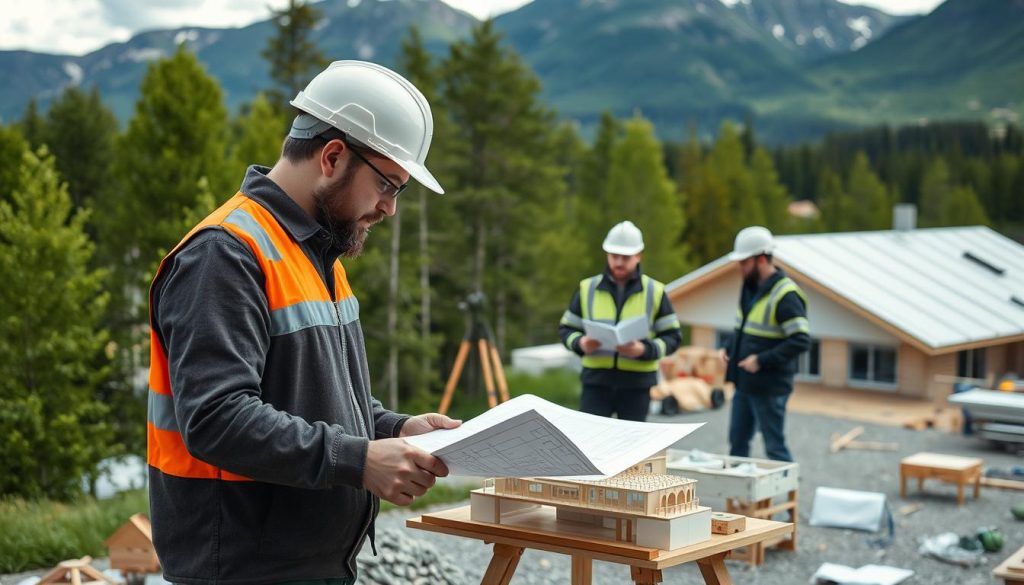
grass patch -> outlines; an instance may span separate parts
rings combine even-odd
[[[27,501],[16,499],[0,500],[0,573],[11,573],[54,566],[61,561],[86,555],[101,557],[108,555],[103,541],[135,513],[148,513],[148,497],[145,490],[133,490],[105,500],[84,497],[74,502],[64,503],[45,500]]]
[[[456,486],[452,486],[444,485],[436,485],[428,490],[422,497],[418,498],[409,506],[400,507],[385,501],[381,500],[381,513],[399,509],[404,509],[417,510],[441,504],[461,502],[469,499],[469,494],[473,487],[464,485]]]

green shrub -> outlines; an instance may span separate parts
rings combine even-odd
[[[9,573],[51,567],[63,560],[89,555],[96,557],[108,556],[103,541],[135,513],[148,513],[148,498],[145,490],[134,490],[106,500],[83,497],[68,504],[47,500],[27,501],[19,499],[5,499],[0,501],[0,573]]]

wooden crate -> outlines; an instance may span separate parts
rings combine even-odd
[[[716,497],[724,499],[732,498],[749,504],[784,495],[798,488],[799,472],[799,465],[794,463],[752,458],[721,455],[714,455],[723,461],[724,468],[695,467],[685,463],[690,451],[669,449],[667,459],[667,473],[698,480],[697,495],[702,498]],[[752,474],[739,473],[729,470],[742,463],[751,463],[755,465],[756,471]]]
[[[754,566],[762,565],[765,557],[764,551],[769,546],[776,546],[781,550],[796,551],[797,493],[799,478],[799,464],[755,458],[714,455],[723,462],[721,467],[701,467],[688,464],[687,459],[690,451],[669,449],[667,459],[667,473],[698,480],[696,493],[704,502],[709,498],[722,498],[725,502],[725,512],[760,519],[770,519],[777,514],[786,514],[792,525],[792,532],[767,541],[732,551],[729,558],[748,562]],[[754,473],[738,473],[729,469],[744,463],[754,464]]]

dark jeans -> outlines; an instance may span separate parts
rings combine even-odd
[[[768,458],[774,460],[792,462],[792,456],[785,443],[784,428],[786,404],[790,395],[765,395],[742,392],[736,392],[733,397],[729,432],[730,452],[732,456],[749,457],[750,443],[756,431],[761,430]]]
[[[645,421],[647,416],[650,404],[650,395],[648,387],[638,388],[623,388],[584,384],[582,390],[580,408],[581,412],[607,417],[617,414],[620,420]]]

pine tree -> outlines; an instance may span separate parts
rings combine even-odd
[[[270,76],[276,85],[269,93],[271,103],[281,112],[288,112],[288,101],[304,88],[313,77],[329,63],[312,37],[312,33],[321,16],[321,11],[305,0],[289,0],[288,5],[279,10],[272,10],[272,18],[275,34],[270,38],[260,55],[270,64]]]
[[[248,166],[254,164],[266,166],[273,166],[280,156],[284,136],[286,135],[288,125],[286,121],[277,111],[263,93],[259,93],[247,109],[248,111],[234,122],[234,139],[231,144],[232,176],[242,177]]]
[[[56,158],[57,169],[68,184],[68,190],[76,207],[91,205],[97,200],[101,191],[110,188],[110,175],[114,154],[114,145],[118,132],[118,123],[112,112],[104,106],[97,88],[88,92],[72,87],[67,89],[50,106],[41,130],[43,140]]]
[[[15,127],[6,127],[0,126],[0,202],[9,201],[11,194],[19,187],[21,164],[24,153],[29,147],[27,142]]]
[[[855,158],[847,179],[845,193],[850,198],[853,215],[850,221],[853,229],[858,230],[880,230],[890,227],[893,199],[885,185],[880,181],[871,168],[866,153],[859,152]]]
[[[471,274],[465,290],[484,290],[492,302],[496,339],[500,348],[526,341],[539,326],[547,332],[564,309],[561,298],[579,276],[569,274],[549,283],[536,281],[534,258],[550,258],[561,253],[562,249],[540,249],[541,234],[557,233],[564,242],[570,233],[563,217],[549,203],[563,200],[565,171],[554,164],[555,114],[539,103],[540,82],[515,53],[504,47],[490,20],[475,28],[468,39],[452,44],[442,67],[443,92],[455,129],[451,185],[460,193],[459,211],[466,217],[470,234],[470,252],[461,258],[470,258]]]
[[[762,148],[756,147],[751,157],[750,168],[751,177],[755,192],[755,197],[759,200],[764,211],[764,225],[774,233],[784,233],[790,231],[791,222],[788,210],[788,206],[791,200],[784,187],[780,182],[772,157]]]
[[[922,226],[928,227],[945,225],[946,218],[945,214],[947,203],[951,198],[953,187],[948,165],[942,157],[934,159],[927,167],[921,179],[919,213],[920,222]]]
[[[851,198],[844,190],[840,176],[830,169],[826,168],[819,173],[819,181],[817,191],[823,229],[832,232],[842,232],[856,229],[851,219],[853,215],[853,206]]]
[[[622,135],[622,124],[606,111],[601,116],[596,136],[592,146],[586,154],[580,173],[580,182],[579,189],[581,202],[579,220],[580,232],[583,239],[584,249],[598,250],[608,230],[617,222],[614,207],[618,197],[609,190],[608,177],[611,166],[613,149]]]
[[[624,122],[624,137],[613,147],[611,167],[608,174],[608,192],[613,195],[616,203],[611,210],[614,222],[632,220],[643,232],[645,244],[643,271],[652,277],[665,281],[680,277],[688,265],[687,252],[679,243],[679,235],[684,231],[684,219],[674,184],[669,178],[664,165],[661,146],[655,137],[650,121],[637,117]]]
[[[141,85],[141,94],[126,133],[117,145],[113,179],[117,185],[97,201],[97,223],[102,265],[112,267],[111,290],[113,298],[106,320],[114,341],[117,371],[106,391],[119,420],[134,421],[145,419],[145,388],[135,388],[132,379],[149,362],[145,326],[148,322],[147,291],[159,261],[181,238],[189,226],[184,223],[206,205],[202,192],[214,193],[219,202],[233,194],[241,178],[227,174],[230,168],[225,145],[227,118],[218,84],[205,73],[193,54],[180,47],[173,57],[152,63]],[[136,452],[144,448],[143,428],[136,425],[124,429],[133,433],[120,439]]]
[[[44,119],[39,113],[38,103],[34,96],[30,99],[22,118],[18,123],[17,128],[28,143],[30,148],[35,149],[44,144],[44,131],[43,133]]]
[[[718,137],[709,154],[708,160],[728,189],[735,224],[739,229],[753,225],[763,225],[765,220],[763,205],[755,190],[753,181],[746,164],[746,156],[743,144],[733,125],[728,122],[723,122]]]
[[[950,191],[948,199],[943,204],[943,224],[952,226],[961,225],[987,225],[991,223],[972,188],[968,186],[957,186]]]
[[[105,272],[88,269],[94,248],[84,231],[87,213],[82,210],[75,212],[65,186],[60,183],[52,158],[43,146],[36,155],[26,150],[20,168],[19,186],[0,206],[0,272],[6,279],[0,290],[0,383],[0,485],[0,495],[69,498],[79,493],[83,475],[94,471],[99,460],[115,452],[107,407],[94,397],[97,387],[110,372],[102,353],[109,338],[100,323],[108,298],[105,289]]]

